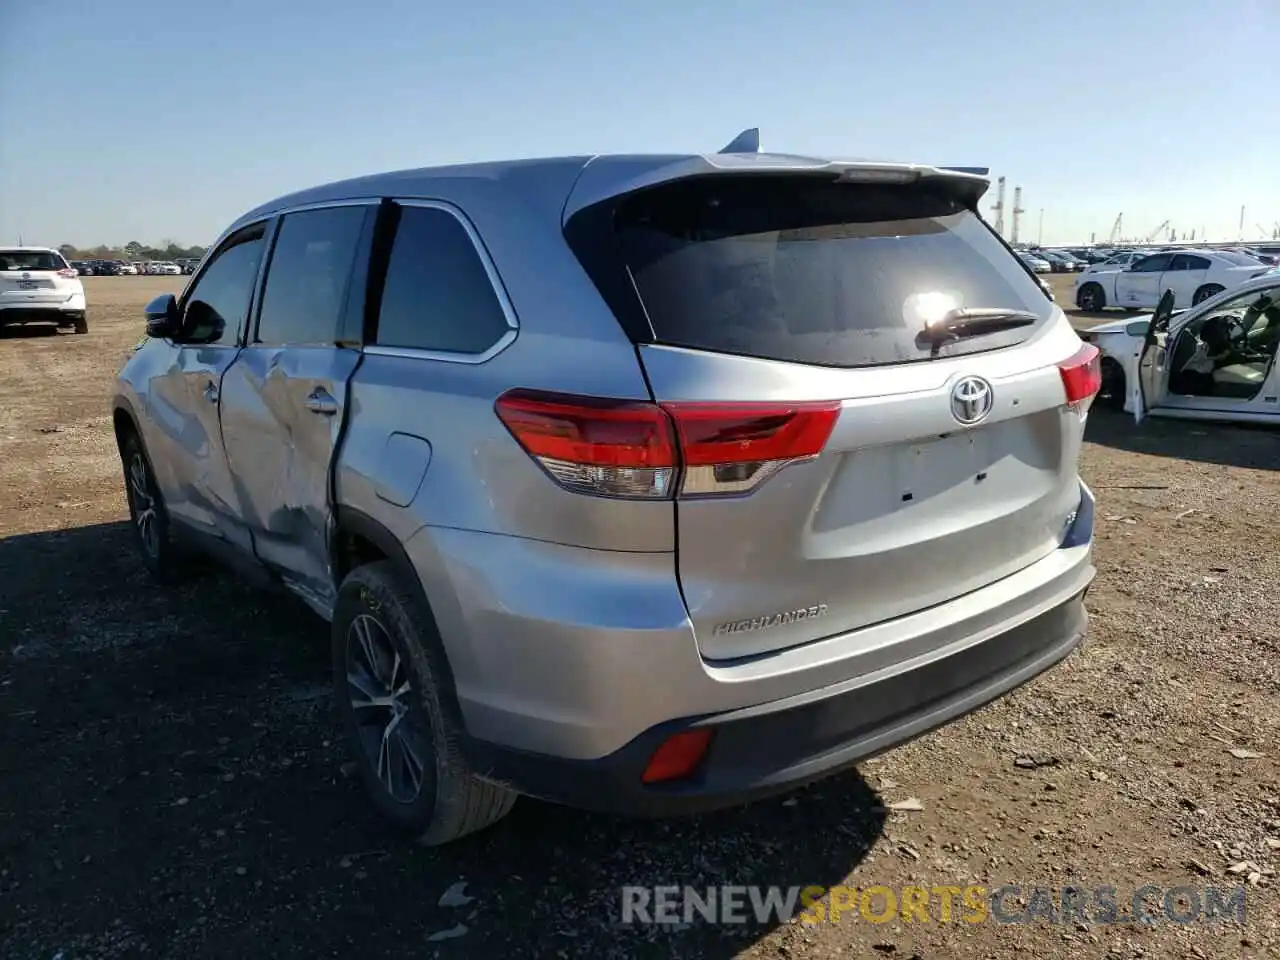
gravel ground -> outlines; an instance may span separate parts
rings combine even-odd
[[[525,801],[497,828],[440,851],[412,848],[387,833],[372,817],[349,770],[329,708],[325,627],[293,600],[253,592],[220,574],[168,591],[149,583],[135,560],[108,414],[111,376],[141,329],[140,304],[180,278],[89,278],[90,335],[11,333],[0,336],[0,639],[0,955],[7,958],[556,956],[583,957],[1193,958],[1280,957],[1276,868],[1280,868],[1280,550],[1280,436],[1273,432],[1150,420],[1141,427],[1098,411],[1092,416],[1082,470],[1098,496],[1097,581],[1087,600],[1093,617],[1087,644],[1053,672],[973,716],[798,795],[692,820],[632,823]],[[987,885],[1116,887],[1122,904],[1141,885],[1247,887],[1246,924],[937,923],[867,921],[851,911],[838,922],[663,928],[619,925],[622,884]],[[460,880],[472,902],[451,907],[440,898]],[[920,811],[882,809],[913,797]]]

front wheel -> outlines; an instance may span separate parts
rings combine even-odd
[[[391,562],[381,561],[358,567],[347,576],[340,589],[332,625],[332,663],[337,704],[360,777],[376,808],[386,819],[428,846],[440,845],[495,824],[511,810],[517,795],[501,786],[477,778],[457,747],[461,721],[448,706],[449,671],[431,614]]]
[[[147,456],[136,433],[130,432],[124,437],[120,447],[130,516],[144,566],[155,579],[163,583],[173,583],[186,567],[186,557],[182,555],[172,538],[169,517]]]
[[[1197,305],[1206,300],[1220,293],[1224,290],[1223,286],[1216,284],[1207,284],[1197,289],[1193,295],[1192,304]]]
[[[81,335],[89,333],[88,332],[87,318],[83,315],[76,318],[73,328],[75,334]]]
[[[1105,307],[1106,303],[1104,291],[1098,283],[1086,283],[1077,291],[1076,302],[1078,309],[1087,312],[1101,312]]]
[[[1122,411],[1124,407],[1127,386],[1124,371],[1120,364],[1109,358],[1104,358],[1101,365],[1102,381],[1097,400],[1100,406],[1115,411]]]

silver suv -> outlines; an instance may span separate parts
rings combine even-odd
[[[243,216],[218,240],[182,293],[147,305],[147,340],[121,371],[113,418],[143,561],[160,578],[176,577],[194,546],[295,593],[331,624],[335,694],[365,785],[382,813],[427,843],[442,843],[499,820],[520,792],[588,808],[659,815],[733,803],[795,787],[937,727],[1014,688],[1067,656],[1086,630],[1083,597],[1092,577],[1093,498],[1076,473],[1085,416],[1100,383],[1098,357],[976,210],[988,180],[972,169],[825,160],[755,152],[737,142],[720,155],[571,157],[414,170],[340,182],[278,199]]]

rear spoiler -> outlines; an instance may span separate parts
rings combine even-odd
[[[841,160],[761,152],[759,128],[751,128],[743,131],[721,150],[713,154],[602,156],[588,160],[566,201],[563,213],[564,222],[583,209],[644,189],[687,178],[726,175],[814,174],[832,176],[850,182],[908,183],[924,179],[943,181],[966,202],[975,206],[991,185],[987,177],[990,168],[965,166],[944,167],[924,164],[894,163],[866,160]]]

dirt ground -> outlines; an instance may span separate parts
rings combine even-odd
[[[1082,471],[1099,498],[1092,620],[1086,645],[1054,671],[979,713],[799,795],[691,820],[631,823],[524,800],[499,827],[440,851],[407,846],[376,823],[351,775],[329,708],[325,627],[300,605],[215,574],[170,591],[151,584],[135,558],[109,420],[112,376],[142,331],[140,305],[181,278],[88,278],[89,335],[0,334],[0,955],[6,958],[627,957],[1143,958],[1280,957],[1280,775],[1280,435],[1274,432],[1091,415]],[[663,928],[619,924],[622,884],[924,885],[1049,887],[1113,885],[1123,906],[1141,885],[1246,888],[1246,923],[962,922],[872,922],[851,911],[838,922]],[[460,879],[474,902],[442,907],[440,897]],[[916,797],[921,811],[884,812],[884,805]]]

